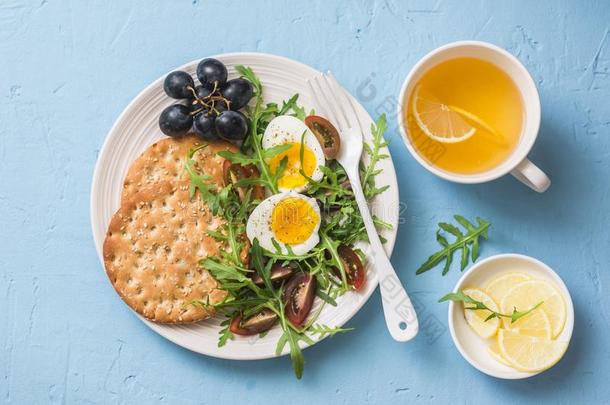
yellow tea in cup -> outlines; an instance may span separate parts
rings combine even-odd
[[[507,74],[492,63],[472,57],[463,57],[444,61],[428,70],[417,80],[404,111],[407,123],[409,140],[416,152],[430,164],[448,172],[462,174],[480,173],[495,168],[509,157],[518,144],[524,119],[524,107],[520,92],[515,84]]]

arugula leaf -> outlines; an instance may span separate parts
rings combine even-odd
[[[269,148],[264,150],[263,155],[265,159],[271,159],[276,156],[288,150],[293,146],[289,144],[281,144]]]
[[[218,282],[227,281],[247,284],[252,282],[249,278],[245,276],[243,272],[239,270],[233,265],[225,264],[218,261],[214,258],[210,257],[206,257],[200,261],[200,265],[208,270],[214,277]]]
[[[330,258],[330,262],[333,267],[339,270],[343,290],[346,291],[350,288],[347,281],[347,275],[344,266],[343,262],[339,256],[338,249],[340,242],[334,240],[329,236],[325,230],[320,230],[321,246],[325,249],[328,254]]]
[[[319,324],[313,324],[309,329],[310,334],[314,335],[318,335],[317,339],[320,340],[328,336],[332,337],[333,336],[338,333],[342,333],[354,330],[354,328],[339,328],[341,327],[332,328],[328,326]]]
[[[263,250],[260,246],[258,239],[255,238],[253,241],[251,251],[250,251],[252,263],[254,268],[261,277],[262,278],[266,288],[270,291],[275,291],[271,279],[271,268],[273,264],[273,260],[269,260],[265,265],[263,259]]]
[[[240,75],[244,78],[248,80],[253,85],[254,89],[254,94],[258,97],[262,97],[262,85],[260,81],[255,74],[251,68],[241,65],[237,65],[235,68]]]
[[[307,114],[304,108],[299,106],[295,104],[292,108],[292,109],[294,112],[294,116],[301,120],[303,120],[306,118]]]
[[[443,261],[446,261],[441,275],[445,275],[450,269],[454,253],[459,250],[461,251],[461,258],[460,267],[462,271],[467,267],[470,258],[474,263],[479,258],[479,238],[488,239],[488,230],[491,224],[490,222],[478,217],[476,218],[477,224],[476,226],[462,216],[458,215],[454,215],[455,220],[467,230],[465,234],[457,227],[451,224],[443,222],[438,224],[439,228],[436,234],[436,240],[441,245],[442,249],[432,255],[417,269],[416,274],[421,274],[435,267]],[[441,232],[443,231],[454,236],[456,241],[449,243],[446,237]]]
[[[299,337],[294,331],[290,329],[286,329],[284,334],[287,334],[290,350],[290,356],[292,363],[293,368],[297,379],[301,379],[304,370],[305,360],[301,350],[299,346]]]
[[[254,158],[248,156],[241,152],[234,152],[226,150],[227,151],[221,151],[217,152],[218,156],[222,157],[234,163],[244,165],[253,164],[258,161]]]
[[[292,325],[285,316],[284,309],[284,305],[281,294],[281,291],[278,291],[275,300],[278,306],[279,323],[283,330],[283,336],[280,338],[276,347],[276,353],[281,354],[284,348],[286,343],[288,343],[290,350],[290,356],[293,369],[297,378],[301,380],[304,368],[305,360],[298,342],[304,339],[303,335],[294,330]]]
[[[374,177],[382,171],[376,168],[377,164],[380,160],[389,158],[389,155],[380,153],[381,148],[387,147],[389,143],[384,138],[384,134],[387,128],[387,122],[385,114],[382,114],[379,118],[376,123],[371,125],[372,141],[372,146],[371,146],[364,142],[364,149],[369,157],[369,164],[364,169],[361,165],[361,181],[365,197],[369,200],[382,193],[389,187],[387,186],[376,189]]]
[[[337,306],[337,302],[336,301],[332,296],[321,289],[316,290],[316,296],[317,296],[325,302],[335,307]]]
[[[218,347],[222,347],[226,344],[228,340],[233,340],[234,336],[232,332],[230,330],[230,324],[232,319],[233,318],[229,317],[227,319],[222,322],[221,322],[220,326],[222,326],[221,330],[219,332],[220,337],[219,335]]]
[[[275,352],[276,356],[280,356],[282,353],[287,342],[288,342],[288,338],[286,333],[283,333],[278,340],[276,346],[276,350]]]
[[[490,315],[484,320],[487,321],[494,318],[499,318],[503,317],[511,319],[511,323],[515,322],[519,319],[529,314],[542,305],[543,301],[540,302],[531,308],[525,311],[519,311],[514,307],[512,314],[503,314],[493,310],[488,307],[482,302],[474,299],[463,292],[460,290],[455,293],[449,293],[444,296],[438,301],[439,303],[447,301],[463,302],[466,304],[473,304],[470,306],[464,306],[464,309],[469,310],[486,310],[490,312]]]
[[[539,307],[545,302],[542,301],[540,302],[530,309],[526,311],[518,311],[514,306],[513,311],[510,315],[511,321],[511,324],[515,322],[519,319],[527,315]]]
[[[287,166],[288,162],[288,158],[284,157],[280,162],[274,173],[272,175],[271,180],[272,184],[277,184],[282,176]]]
[[[218,215],[220,213],[221,209],[220,199],[225,197],[217,193],[216,186],[212,181],[211,177],[207,175],[199,174],[196,169],[196,161],[192,158],[198,151],[208,146],[207,142],[189,151],[185,165],[185,170],[188,174],[190,178],[189,197],[192,199],[198,190],[202,200],[207,204],[214,215]]]
[[[282,108],[278,110],[277,116],[282,115],[283,115],[296,108],[298,109],[297,101],[299,96],[298,94],[294,94],[289,100],[283,102],[282,104]]]

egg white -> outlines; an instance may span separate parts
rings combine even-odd
[[[306,126],[304,122],[295,117],[287,115],[283,115],[275,118],[269,123],[263,135],[262,142],[263,149],[267,149],[279,145],[289,143],[300,143],[303,136],[303,143],[313,152],[315,159],[315,169],[310,177],[317,182],[323,178],[323,174],[319,166],[325,166],[325,156],[321,145],[310,129]],[[280,191],[304,191],[308,186],[308,182],[304,186],[292,188],[280,188]]]
[[[293,253],[297,255],[305,254],[315,247],[319,242],[319,230],[321,217],[319,207],[316,200],[293,191],[273,195],[262,201],[253,211],[248,219],[246,227],[246,234],[251,243],[256,238],[260,246],[269,251],[276,252],[277,250],[273,240],[280,246],[281,252],[288,255],[289,251],[287,245],[274,238],[273,231],[271,225],[272,217],[272,213],[276,205],[281,201],[287,198],[298,198],[307,202],[314,210],[318,216],[318,221],[308,239],[301,243],[297,244],[289,245]]]

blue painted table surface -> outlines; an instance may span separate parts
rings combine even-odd
[[[77,403],[213,404],[224,403],[554,403],[610,403],[610,266],[610,1],[361,1],[343,2],[243,1],[167,1],[1,0],[0,11],[0,404]],[[386,330],[377,293],[348,324],[356,331],[329,339],[305,351],[307,361],[304,379],[296,381],[287,358],[247,362],[226,361],[198,355],[179,347],[150,331],[119,299],[106,279],[93,245],[89,221],[89,194],[94,163],[107,131],[131,99],[151,81],[182,63],[212,54],[236,51],[259,51],[287,56],[321,69],[331,69],[374,116],[387,111],[390,121],[388,137],[399,180],[401,202],[405,204],[392,261],[418,305],[421,333],[411,344],[394,343]],[[447,42],[464,39],[488,40],[513,52],[531,72],[540,90],[543,114],[540,136],[530,156],[554,180],[550,189],[540,196],[509,177],[485,185],[469,186],[448,183],[429,174],[409,156],[396,127],[394,105],[402,80],[416,61],[428,51]],[[552,370],[525,381],[503,381],[483,375],[468,364],[454,348],[446,323],[447,304],[436,304],[438,298],[453,287],[461,273],[455,268],[443,278],[438,270],[416,277],[415,268],[436,248],[435,225],[455,213],[492,220],[491,240],[482,247],[483,257],[503,252],[517,252],[537,257],[558,271],[572,293],[576,317],[574,334],[566,357]]]

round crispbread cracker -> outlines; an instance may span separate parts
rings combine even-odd
[[[108,277],[121,298],[134,310],[149,320],[166,323],[188,323],[202,320],[213,315],[213,311],[187,304],[194,299],[215,303],[223,300],[227,293],[217,288],[218,284],[209,273],[198,265],[198,261],[203,257],[216,255],[222,245],[207,234],[208,230],[217,229],[224,220],[212,215],[206,204],[197,197],[189,198],[189,180],[178,182],[160,182],[147,186],[123,201],[121,208],[114,215],[109,226],[103,248],[105,266]]]
[[[199,170],[212,177],[212,181],[218,184],[222,184],[222,170],[224,158],[218,156],[217,152],[225,150],[237,151],[237,147],[225,141],[203,141],[194,134],[179,138],[165,138],[151,145],[132,163],[124,180],[121,202],[130,200],[140,189],[159,182],[170,181],[179,181],[188,179],[188,175],[184,170],[187,154],[193,149],[205,142],[207,146],[198,151],[193,158],[197,162]]]

